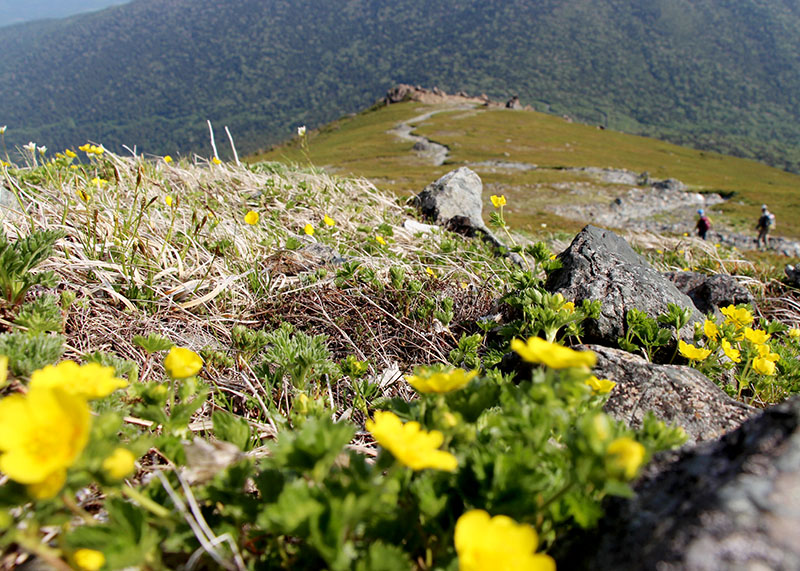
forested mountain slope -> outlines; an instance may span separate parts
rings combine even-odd
[[[92,139],[118,149],[124,143],[151,152],[208,151],[206,119],[231,128],[241,149],[247,152],[285,138],[299,124],[317,125],[367,106],[398,81],[503,97],[514,94],[534,107],[631,132],[653,134],[694,145],[757,158],[796,170],[800,164],[800,5],[790,0],[578,0],[567,3],[556,0],[442,0],[435,3],[419,1],[226,0],[212,3],[189,0],[138,0],[115,9],[62,21],[27,24],[0,29],[0,124],[9,124],[8,142],[21,145],[30,139],[59,148]]]

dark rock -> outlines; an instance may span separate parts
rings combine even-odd
[[[800,287],[800,267],[796,267],[788,263],[785,267],[785,274],[790,285],[792,285],[796,287]]]
[[[523,107],[518,96],[515,95],[508,100],[505,105],[506,109],[511,109],[518,110],[523,108]]]
[[[684,183],[676,179],[672,178],[667,178],[669,179],[655,181],[651,184],[654,188],[662,190],[677,191],[686,191],[687,187]]]
[[[662,274],[674,284],[683,293],[689,296],[697,308],[704,313],[713,312],[721,307],[743,303],[754,304],[755,300],[748,290],[743,287],[734,277],[722,274],[714,275],[707,275],[696,272],[667,272]]]
[[[616,347],[618,338],[625,335],[627,327],[625,318],[628,310],[635,308],[654,318],[668,310],[668,302],[693,311],[690,321],[679,333],[680,338],[689,341],[693,338],[694,323],[703,321],[704,317],[694,306],[691,300],[630,247],[627,242],[610,231],[589,225],[578,234],[568,248],[558,256],[564,267],[550,274],[545,286],[548,291],[561,293],[568,299],[579,303],[585,299],[602,301],[601,314],[598,319],[584,321],[585,341]]]
[[[712,381],[695,369],[683,366],[653,364],[640,357],[622,350],[593,345],[578,348],[592,350],[597,356],[598,360],[593,372],[596,376],[614,381],[618,384],[612,391],[604,408],[614,418],[624,421],[632,428],[640,428],[646,412],[652,411],[656,417],[668,423],[674,423],[684,428],[691,443],[715,439],[724,433],[739,427],[745,420],[757,412],[754,408],[732,399]]]
[[[701,571],[725,569],[790,571],[800,569],[800,397],[770,408],[720,439],[659,457],[646,471],[635,488],[637,495],[633,500],[616,499],[607,503],[607,513],[594,532],[572,538],[557,547],[561,552],[556,554],[559,569],[670,570]]]

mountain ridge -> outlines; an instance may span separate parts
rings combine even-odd
[[[0,81],[4,87],[3,123],[14,127],[7,135],[15,145],[34,139],[55,146],[75,145],[90,139],[115,147],[138,144],[150,152],[209,152],[206,118],[230,127],[245,153],[284,139],[299,124],[319,125],[370,105],[396,82],[438,86],[449,92],[486,93],[495,98],[516,94],[535,108],[628,132],[651,135],[762,160],[793,170],[800,164],[798,137],[800,70],[793,47],[800,43],[800,8],[788,2],[706,0],[690,3],[683,0],[578,2],[565,6],[555,0],[423,3],[417,0],[402,0],[388,5],[372,0],[353,0],[333,5],[314,0],[284,1],[229,0],[215,7],[186,0],[138,0],[107,13],[90,14],[66,23],[26,26],[24,42],[18,29],[0,31],[0,49],[8,56],[0,65]],[[35,54],[25,47],[33,43],[39,47]]]

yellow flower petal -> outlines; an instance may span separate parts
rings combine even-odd
[[[639,443],[628,437],[622,437],[613,441],[608,447],[606,453],[606,464],[608,469],[613,473],[622,475],[629,480],[634,478],[645,457],[645,448]]]
[[[585,383],[592,389],[593,393],[597,395],[604,394],[611,392],[617,383],[606,379],[599,379],[596,376],[592,375]]]
[[[177,347],[172,347],[164,361],[165,368],[169,376],[174,379],[181,379],[191,377],[197,374],[201,369],[203,365],[203,359],[196,353],[187,348]]]
[[[85,399],[67,392],[60,388],[47,388],[32,385],[26,396],[15,394],[0,400],[0,470],[7,474],[11,479],[23,484],[40,484],[52,477],[53,473],[67,468],[73,464],[83,450],[88,440],[91,419],[88,405]]]
[[[737,363],[741,362],[741,355],[740,351],[732,347],[730,343],[727,339],[723,339],[721,345],[724,353],[732,362]]]
[[[132,452],[124,448],[116,448],[111,455],[103,460],[102,467],[110,479],[116,480],[120,480],[133,473],[135,466],[135,462],[136,458]]]
[[[535,337],[531,337],[525,342],[515,338],[511,343],[511,349],[518,353],[527,362],[543,364],[554,369],[559,369],[575,367],[585,367],[592,368],[596,363],[596,355],[590,351],[578,351]]]
[[[439,431],[424,431],[417,422],[410,422],[403,424],[399,417],[388,411],[376,411],[373,420],[367,420],[366,427],[380,445],[389,451],[399,462],[415,471],[429,468],[447,471],[455,471],[457,467],[457,459],[451,453],[437,449],[442,445],[445,436]]]
[[[719,335],[719,329],[716,323],[708,319],[705,319],[703,327],[705,336],[710,339],[716,339]]]
[[[421,393],[445,393],[457,390],[463,388],[474,378],[478,375],[478,371],[468,371],[459,368],[446,372],[437,371],[433,372],[426,370],[421,371],[421,375],[410,375],[405,377],[408,383],[416,390]]]
[[[556,567],[553,559],[549,555],[535,553],[538,543],[538,535],[531,526],[518,523],[505,515],[491,516],[483,510],[471,510],[462,515],[456,523],[454,538],[460,571],[555,571]]]
[[[721,313],[726,316],[726,323],[731,323],[737,328],[741,328],[749,325],[755,320],[751,312],[745,308],[737,308],[733,305],[728,306],[720,309]]]
[[[335,225],[335,220],[326,214],[323,219],[323,223],[327,226],[332,227]]]
[[[91,363],[80,365],[72,361],[66,360],[55,366],[49,365],[40,370],[34,372],[31,377],[30,387],[56,388],[88,400],[98,399],[107,396],[117,389],[126,387],[128,382],[114,376],[115,372],[113,367],[106,367],[96,363]]]
[[[250,210],[252,211],[248,211],[244,218],[245,223],[249,225],[254,225],[258,223],[260,217],[257,212]]]
[[[104,554],[101,552],[96,550],[83,548],[75,551],[72,557],[74,562],[81,571],[97,571],[105,565],[106,560]]]
[[[491,197],[491,201],[494,207],[496,208],[500,208],[500,207],[505,205],[506,203],[506,197],[503,195],[497,196],[499,195],[492,195]]]
[[[306,235],[313,236],[315,231],[313,225],[309,224],[304,225],[304,232]]]
[[[711,354],[711,350],[696,347],[679,339],[678,344],[680,354],[690,360],[697,361],[701,361],[706,359]]]
[[[40,482],[26,485],[27,494],[34,499],[43,500],[50,499],[56,496],[61,490],[66,482],[66,469],[58,469],[47,476]]]
[[[753,360],[753,370],[762,375],[771,376],[775,375],[776,369],[775,362],[763,357],[758,357]]]

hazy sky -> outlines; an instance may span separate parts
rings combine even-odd
[[[111,5],[125,3],[129,0],[0,0],[0,27],[31,20],[47,18],[61,18],[83,12],[95,11]]]

